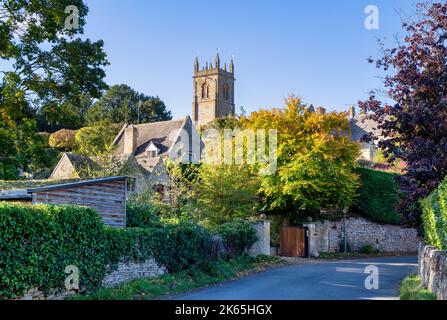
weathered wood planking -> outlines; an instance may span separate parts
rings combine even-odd
[[[33,197],[33,204],[65,204],[80,205],[90,207],[96,210],[106,225],[121,227],[125,227],[126,223],[126,203],[127,181],[125,177],[117,178],[109,182],[110,179],[87,181],[83,183],[60,185],[55,188],[39,188],[32,191]]]

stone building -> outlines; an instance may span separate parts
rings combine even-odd
[[[187,116],[182,119],[134,125],[124,125],[115,138],[112,144],[115,150],[111,160],[117,168],[117,173],[134,178],[133,192],[142,193],[149,188],[159,193],[165,198],[169,197],[170,178],[166,165],[167,160],[184,163],[196,163],[200,161],[203,144],[191,118]],[[88,177],[89,169],[101,167],[99,159],[92,159],[67,153],[61,159],[50,177],[56,180]]]
[[[369,161],[373,163],[376,155],[377,143],[382,137],[381,131],[377,128],[378,124],[374,121],[366,118],[365,114],[356,114],[355,108],[351,106],[348,111],[348,118],[350,123],[351,135],[351,140],[360,142],[360,159]],[[375,138],[373,141],[369,142],[362,141],[365,136],[371,134],[373,134]]]
[[[234,62],[231,60],[228,71],[226,62],[222,68],[219,55],[217,52],[214,65],[212,62],[200,68],[198,58],[196,58],[194,66],[193,89],[192,120],[199,126],[204,125],[217,118],[233,115],[235,115],[234,84],[235,80],[234,75]]]

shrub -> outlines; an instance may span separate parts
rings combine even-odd
[[[141,227],[160,226],[160,220],[158,214],[159,210],[153,206],[148,204],[142,204],[135,202],[128,202],[126,210],[126,220],[127,227]]]
[[[366,254],[370,254],[374,252],[374,249],[372,245],[370,244],[368,244],[363,246],[359,249],[359,253]]]
[[[60,130],[55,132],[50,135],[49,139],[49,143],[50,147],[66,151],[71,151],[75,149],[77,144],[75,138],[76,134],[76,130],[62,129]]]
[[[243,254],[247,250],[257,241],[257,235],[255,229],[247,222],[240,220],[234,220],[236,221],[224,223],[216,228],[216,232],[221,235],[224,241],[227,258],[230,259]]]
[[[429,244],[443,250],[447,249],[447,179],[445,179],[438,188],[426,198],[421,201],[422,215],[422,220],[424,229],[425,241]]]
[[[106,260],[104,236],[102,222],[94,210],[85,207],[40,205],[36,206],[24,206],[12,204],[0,204],[0,296],[11,297],[23,294],[27,289],[37,287],[45,291],[51,288],[64,288],[64,281],[67,276],[64,272],[66,266],[74,265],[79,268],[81,284],[87,288],[93,288],[98,286],[103,278],[106,270]]]
[[[170,272],[174,272],[202,266],[206,261],[208,255],[210,243],[210,235],[206,230],[199,226],[191,223],[181,223],[177,225],[166,225],[156,228],[128,228],[124,229],[108,228],[106,230],[107,245],[109,252],[109,260],[113,265],[121,261],[143,261],[153,256],[157,262],[165,267]]]
[[[353,209],[364,215],[369,219],[373,221],[385,223],[398,224],[400,223],[401,219],[395,208],[398,201],[398,188],[396,183],[394,180],[394,174],[363,168],[357,168],[356,170],[360,177],[361,186],[358,190],[358,197],[353,207]]]
[[[45,205],[27,206],[15,204],[1,203],[0,208],[0,296],[9,298],[23,295],[28,289],[36,287],[47,292],[51,289],[63,289],[66,277],[65,268],[70,265],[78,266],[80,274],[80,286],[89,290],[98,288],[107,272],[112,271],[120,261],[129,262],[142,262],[152,257],[161,265],[165,266],[168,272],[176,272],[184,270],[203,270],[213,262],[211,254],[211,234],[204,228],[191,222],[183,221],[176,224],[168,224],[157,221],[147,223],[142,217],[141,227],[119,229],[104,226],[99,216],[94,210],[86,207]],[[255,230],[246,222],[236,221],[219,226],[218,230],[225,242],[229,259],[242,254],[257,240]],[[136,210],[143,216],[148,212],[140,208]]]

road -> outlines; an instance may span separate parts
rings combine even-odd
[[[407,275],[417,271],[417,257],[391,257],[389,258],[382,258],[313,262],[276,268],[242,278],[174,297],[173,298],[179,300],[366,300],[390,300],[397,299],[400,281]],[[379,273],[377,290],[373,289],[369,290],[365,288],[365,279],[370,275],[365,273],[365,268],[371,265],[377,266]]]

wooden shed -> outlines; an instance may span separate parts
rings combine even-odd
[[[90,207],[96,210],[106,225],[117,227],[126,227],[126,212],[127,182],[128,178],[123,176],[119,176],[69,183],[41,187],[28,190],[28,194],[32,194],[32,204],[65,204],[80,205]]]

